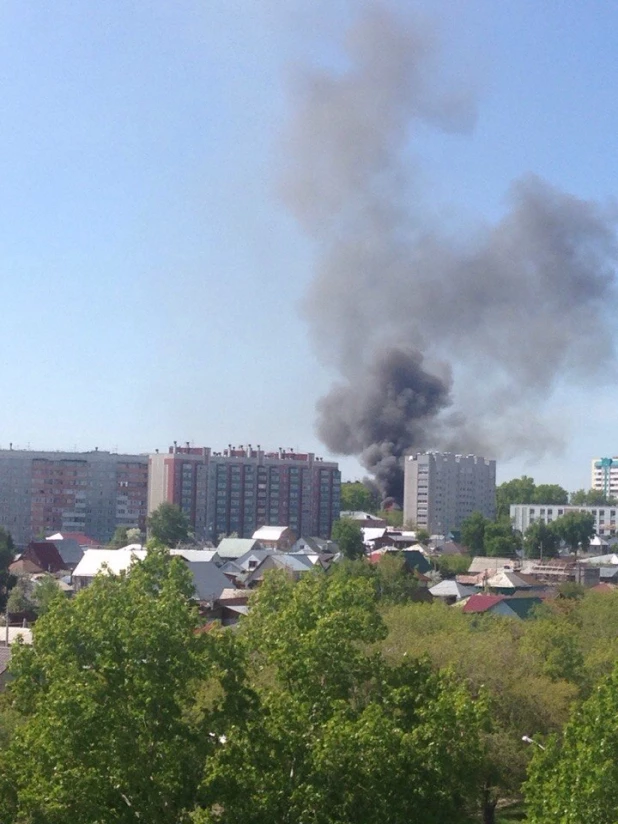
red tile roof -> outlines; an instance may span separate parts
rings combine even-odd
[[[504,595],[488,595],[479,593],[471,596],[463,607],[463,611],[467,613],[477,613],[484,612],[501,602],[506,600]]]

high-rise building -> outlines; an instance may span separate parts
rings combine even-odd
[[[480,511],[487,519],[495,516],[496,462],[472,455],[459,455],[452,453],[428,452],[408,455],[404,460],[404,523],[411,522],[433,534],[445,534],[460,527],[462,522],[474,511]]]
[[[108,542],[118,525],[145,527],[147,504],[148,456],[119,454],[96,450],[87,453],[20,450],[0,450],[0,525],[9,529],[17,546],[23,546],[36,537],[57,532],[81,532],[100,542]]]
[[[167,452],[150,455],[148,512],[153,512],[163,501],[179,505],[187,515],[197,538],[205,540],[215,540],[222,534],[236,533],[240,537],[251,537],[254,531],[265,524],[289,526],[297,535],[329,538],[333,521],[339,517],[340,503],[340,472],[336,463],[324,461],[313,454],[280,449],[276,452],[268,452],[249,446],[230,447],[222,452],[174,444]]]
[[[591,488],[603,492],[607,497],[618,498],[618,457],[606,458],[596,458],[592,460],[591,473]]]

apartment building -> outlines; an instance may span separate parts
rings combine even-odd
[[[538,504],[519,504],[510,506],[510,517],[514,528],[524,533],[531,524],[537,521],[550,523],[570,511],[592,513],[595,519],[594,526],[596,534],[603,537],[610,537],[616,535],[618,520],[618,508],[614,506],[581,506]]]
[[[288,526],[298,535],[329,538],[333,521],[339,517],[340,503],[340,474],[337,463],[324,461],[313,454],[280,449],[273,453],[243,445],[216,452],[207,447],[199,448],[174,444],[167,453],[156,453],[150,456],[148,511],[152,511],[165,501],[177,504],[187,515],[198,539],[216,541],[221,534],[237,533],[238,537],[251,537],[258,528],[266,524]]]
[[[481,512],[485,517],[493,518],[495,514],[496,461],[472,455],[436,452],[421,452],[405,456],[404,463],[404,523],[410,522],[428,530],[432,534],[447,534],[450,530],[458,529],[465,518],[475,511]]]
[[[602,492],[608,497],[618,498],[618,457],[606,458],[594,458],[591,463],[591,488]]]
[[[9,529],[17,546],[25,546],[34,538],[56,532],[81,532],[102,543],[108,542],[118,525],[145,527],[147,507],[148,455],[119,454],[96,450],[89,452],[59,452],[9,449],[0,451],[0,525]]]

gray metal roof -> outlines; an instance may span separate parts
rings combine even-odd
[[[223,538],[217,548],[217,553],[222,560],[235,560],[243,556],[251,549],[262,549],[260,542],[252,538]]]

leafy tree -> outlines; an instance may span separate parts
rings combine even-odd
[[[151,514],[148,519],[149,537],[166,547],[172,548],[189,539],[189,523],[186,515],[179,506],[165,501],[155,510]]]
[[[38,616],[42,615],[48,612],[55,600],[66,597],[59,587],[58,582],[52,575],[47,575],[37,580],[32,592],[32,598],[34,609]]]
[[[580,548],[585,551],[588,547],[591,539],[594,535],[594,514],[586,512],[568,511],[562,516],[556,519],[552,525],[561,540],[575,552]]]
[[[470,567],[471,559],[469,555],[443,555],[433,559],[433,563],[442,577],[446,579],[454,577],[459,574],[465,574]]]
[[[403,523],[403,511],[393,506],[392,508],[379,510],[378,517],[383,518],[389,526],[396,527],[402,527]]]
[[[474,512],[463,521],[461,527],[461,539],[464,545],[473,555],[485,555],[485,531],[491,521],[483,516],[481,512]]]
[[[554,557],[558,554],[558,550],[560,543],[560,537],[553,525],[546,524],[541,521],[536,521],[527,528],[524,538],[524,549],[527,558],[547,558]]]
[[[109,545],[112,548],[120,548],[128,545],[129,541],[127,535],[127,527],[119,524],[116,528]]]
[[[15,578],[10,573],[8,568],[14,559],[14,542],[9,531],[0,526],[0,611],[4,611],[9,590],[15,584]]]
[[[194,815],[195,824],[257,824],[309,822],[316,824],[383,824],[384,820],[398,824],[415,820],[435,824],[466,821],[482,759],[479,738],[484,716],[484,704],[471,702],[465,688],[446,675],[433,672],[427,663],[404,659],[391,664],[365,647],[384,638],[385,629],[378,613],[371,581],[324,576],[307,576],[294,586],[284,575],[270,575],[257,592],[249,615],[235,637],[250,650],[251,679],[260,702],[254,711],[228,729],[225,742],[206,762],[200,809]]]
[[[345,482],[341,484],[341,511],[359,511],[371,513],[377,513],[379,502],[374,490],[359,480],[354,482]]]
[[[343,518],[334,522],[331,537],[334,542],[336,542],[340,550],[345,557],[352,560],[364,556],[365,550],[361,528],[357,522],[349,518]]]
[[[533,502],[536,488],[534,481],[530,476],[523,476],[520,478],[510,480],[499,485],[496,490],[496,518],[510,518],[510,505],[515,504],[524,504]]]
[[[543,743],[544,749],[535,746],[526,787],[527,819],[531,824],[545,824],[550,821],[565,824],[580,824],[585,821],[594,824],[614,824],[618,819],[618,719],[616,713],[618,698],[618,665],[611,674],[581,706],[576,706],[562,736],[553,736]]]
[[[533,503],[539,504],[562,505],[567,505],[569,498],[569,494],[564,488],[557,484],[541,484],[536,486],[533,498]]]
[[[9,615],[13,615],[31,612],[35,612],[35,605],[28,579],[20,576],[16,580],[16,582],[10,592],[6,604],[6,609]]]
[[[496,489],[497,518],[510,518],[510,506],[517,504],[547,504],[554,505],[567,504],[569,497],[568,492],[558,484],[541,484],[537,486],[532,478],[528,476],[524,476],[501,484]]]
[[[580,489],[570,494],[570,504],[578,506],[604,506],[602,505],[614,506],[618,505],[618,501],[614,498],[606,496],[602,490],[589,489],[591,490]]]
[[[496,522],[491,522],[487,523],[484,534],[484,549],[486,555],[494,557],[512,557],[520,547],[521,543],[520,535],[513,528],[509,520],[503,519]]]
[[[416,530],[416,541],[424,546],[426,546],[430,543],[431,535],[427,529],[420,528]]]
[[[203,636],[195,633],[199,616],[190,601],[193,585],[185,563],[156,551],[121,576],[103,574],[71,600],[59,600],[35,623],[33,647],[14,647],[12,667],[15,679],[12,689],[14,705],[24,718],[3,758],[0,817],[1,821],[98,824],[103,821],[132,824],[137,821],[176,824],[193,801],[204,760],[204,748],[210,740],[206,730],[194,727],[186,713],[194,678],[204,671]]]
[[[378,598],[385,603],[404,603],[410,600],[418,591],[418,580],[408,569],[405,560],[400,553],[388,552],[383,555],[377,565],[377,584]]]

